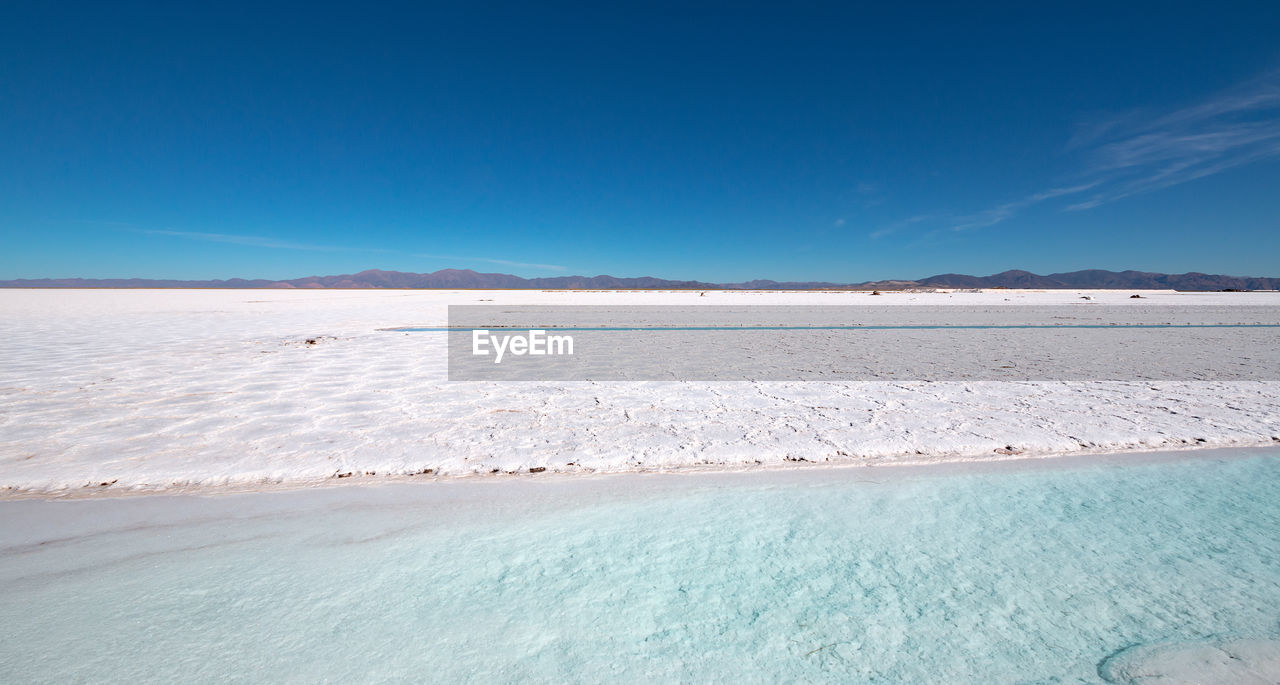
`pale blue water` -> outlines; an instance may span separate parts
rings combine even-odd
[[[0,502],[0,682],[77,681],[778,682],[1100,682],[1099,662],[1133,645],[1244,637],[1280,637],[1280,461],[1273,452],[1155,463],[981,470],[816,470],[742,476],[677,476],[390,486],[262,495],[54,503]]]

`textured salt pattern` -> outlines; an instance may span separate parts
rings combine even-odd
[[[1143,645],[1124,650],[1104,661],[1098,673],[1110,683],[1141,683],[1147,685],[1184,685],[1218,683],[1234,685],[1268,685],[1280,681],[1280,639],[1238,639]]]
[[[1280,630],[1280,454],[1190,459],[1166,463],[953,472],[881,471],[873,482],[861,471],[462,482],[227,496],[0,502],[0,682],[148,681],[721,682],[1224,682],[1250,682],[1224,652],[1274,682]]]
[[[1014,382],[448,383],[444,333],[395,333],[378,329],[415,324],[444,325],[448,303],[619,305],[785,304],[796,307],[874,303],[885,308],[931,304],[956,310],[958,320],[979,320],[994,306],[1018,305],[1036,322],[1048,307],[1079,306],[1082,319],[1106,304],[1148,322],[1168,305],[1204,311],[1196,320],[1250,323],[1277,309],[1280,293],[1150,294],[1136,301],[1123,292],[1082,294],[1013,292],[904,294],[826,293],[616,293],[521,292],[33,291],[0,290],[0,326],[7,344],[0,358],[0,493],[112,490],[301,481],[349,475],[354,480],[401,474],[459,475],[545,468],[548,472],[621,471],[706,465],[735,467],[803,461],[845,463],[945,460],[1166,447],[1256,445],[1280,438],[1280,382]]]

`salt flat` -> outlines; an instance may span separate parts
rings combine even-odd
[[[0,360],[0,485],[10,497],[60,493],[112,493],[180,487],[302,483],[344,476],[362,480],[392,476],[427,478],[544,469],[569,473],[701,467],[758,467],[795,463],[868,464],[988,459],[1083,452],[1260,445],[1280,440],[1280,381],[1143,381],[575,382],[447,382],[445,333],[399,333],[385,328],[444,325],[449,304],[560,305],[860,305],[1026,306],[1030,321],[1038,307],[1054,305],[1132,307],[1137,321],[1161,306],[1202,306],[1208,319],[1273,323],[1259,318],[1258,309],[1280,307],[1280,293],[1149,293],[1134,301],[1128,291],[1010,291],[907,293],[768,292],[699,292],[135,290],[2,290],[0,294],[0,326],[7,348]]]

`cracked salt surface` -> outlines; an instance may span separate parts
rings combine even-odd
[[[1169,307],[1197,310],[1203,323],[1277,323],[1280,293],[1152,293],[1133,301],[1127,292],[1093,292],[1085,303],[1078,292],[895,293],[873,298],[864,293],[533,292],[417,291],[128,291],[0,290],[0,326],[8,345],[0,360],[0,497],[313,482],[342,476],[346,482],[415,474],[432,477],[498,473],[582,473],[700,467],[735,468],[799,463],[859,464],[995,459],[1018,455],[1268,444],[1280,439],[1280,381],[770,382],[446,382],[445,334],[380,331],[400,324],[444,325],[448,304],[551,305],[867,305],[947,308],[966,321],[999,307],[1025,308],[1027,321],[1038,321],[1070,304],[1085,322],[1104,304],[1133,314],[1133,322],[1163,322]]]
[[[1274,683],[1280,671],[1280,448],[1162,457],[1135,455],[885,469],[459,480],[431,485],[391,484],[249,494],[0,502],[0,681],[573,682],[889,682]]]

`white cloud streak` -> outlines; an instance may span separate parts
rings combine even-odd
[[[1068,149],[1083,158],[1075,175],[1078,182],[1045,190],[975,213],[941,219],[950,222],[952,231],[966,231],[996,225],[1035,205],[1059,198],[1075,197],[1075,201],[1063,207],[1064,211],[1083,211],[1135,195],[1161,190],[1258,162],[1280,158],[1280,71],[1271,72],[1199,103],[1156,116],[1142,116],[1132,113],[1081,128],[1068,143]],[[872,238],[892,233],[913,220],[908,220],[873,233]]]
[[[951,228],[956,231],[961,231],[990,226],[1001,222],[1013,216],[1024,209],[1051,199],[1080,193],[1099,186],[1100,181],[1093,181],[1087,183],[1066,187],[1055,188],[1033,194],[1012,202],[1007,203],[984,211],[980,213],[957,219],[958,224]]]
[[[327,252],[352,252],[402,255],[420,258],[450,260],[458,262],[477,262],[512,267],[537,269],[551,271],[565,271],[566,267],[559,265],[531,263],[495,258],[419,253],[414,253],[380,248],[348,247],[318,244],[302,243],[262,236],[153,229],[130,229],[138,233],[203,241],[263,248]]]
[[[1085,153],[1089,161],[1084,173],[1098,177],[1100,187],[1089,197],[1066,207],[1070,211],[1086,210],[1135,195],[1164,189],[1240,167],[1280,156],[1280,72],[1271,72],[1200,103],[1143,121],[1130,116],[1102,128]]]

